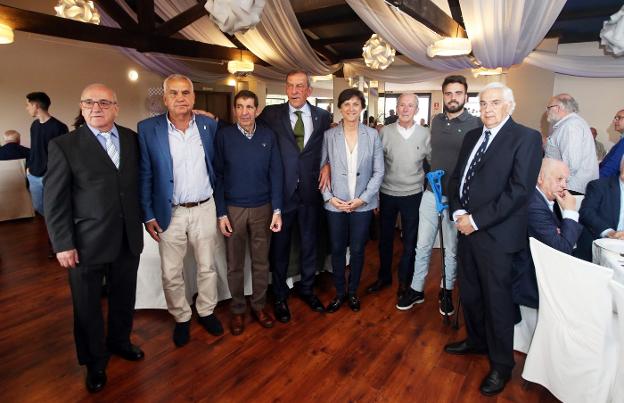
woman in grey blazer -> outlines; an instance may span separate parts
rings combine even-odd
[[[336,312],[348,297],[348,304],[353,311],[360,311],[360,303],[357,293],[363,266],[364,252],[369,233],[369,227],[374,208],[378,207],[378,193],[384,174],[384,161],[382,145],[376,130],[368,127],[360,122],[360,115],[365,106],[364,94],[355,89],[346,89],[339,95],[337,105],[344,117],[341,124],[325,132],[322,153],[321,166],[328,162],[331,168],[331,189],[326,189],[323,193],[327,215],[330,235],[334,283],[336,290],[336,295],[327,308],[327,312]],[[350,273],[347,291],[345,277],[346,255],[347,245],[350,249]]]

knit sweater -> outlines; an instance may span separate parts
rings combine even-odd
[[[380,191],[385,194],[393,196],[409,196],[422,192],[424,188],[424,179],[423,161],[431,153],[430,140],[430,133],[428,129],[415,124],[413,132],[407,140],[400,134],[397,128],[398,122],[382,128],[380,135],[384,151],[385,173]]]

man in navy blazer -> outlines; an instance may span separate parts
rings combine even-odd
[[[3,136],[4,143],[0,148],[0,160],[15,160],[24,159],[28,160],[30,152],[30,149],[26,147],[20,145],[20,133],[15,130],[7,130]]]
[[[490,362],[490,371],[481,383],[480,390],[483,395],[493,395],[501,392],[510,378],[514,363],[513,348],[514,315],[516,310],[512,298],[512,262],[516,254],[526,247],[528,200],[537,181],[542,155],[542,142],[539,132],[516,123],[511,118],[515,103],[512,90],[501,83],[495,82],[487,85],[480,94],[480,112],[484,127],[470,131],[465,136],[455,169],[449,181],[449,192],[450,210],[459,232],[458,247],[458,279],[467,332],[467,339],[446,345],[445,351],[452,354],[487,354]]]
[[[591,235],[592,240],[605,237],[617,239],[624,239],[624,212],[622,208],[622,193],[624,190],[624,157],[620,162],[620,172],[619,176],[613,176],[599,179],[593,181],[588,184],[587,191],[582,203],[580,211],[580,221],[585,227]]]
[[[529,201],[528,210],[528,236],[534,238],[547,245],[564,253],[571,254],[584,228],[579,222],[579,214],[576,210],[576,199],[567,190],[567,182],[570,172],[565,162],[553,159],[544,158],[536,186]],[[519,254],[514,262],[513,294],[515,303],[533,308],[538,308],[538,294],[535,269],[531,256],[530,249],[527,247]]]
[[[192,81],[184,76],[175,74],[166,78],[163,84],[164,92],[164,102],[168,109],[167,113],[139,122],[138,130],[141,153],[140,166],[140,198],[146,230],[159,245],[162,273],[163,287],[168,308],[176,322],[173,335],[174,344],[180,348],[189,341],[192,311],[186,298],[183,262],[189,243],[192,247],[197,265],[197,278],[198,294],[195,305],[199,316],[199,321],[211,334],[218,335],[223,333],[222,325],[213,312],[217,302],[217,272],[214,260],[214,251],[218,236],[215,205],[213,195],[215,184],[215,174],[213,169],[214,141],[217,125],[216,121],[205,116],[195,115],[192,111],[195,99]]]
[[[271,244],[271,263],[273,278],[273,288],[276,299],[274,307],[276,318],[284,323],[290,321],[290,313],[287,303],[289,289],[286,282],[289,263],[292,232],[294,225],[298,224],[301,243],[300,252],[300,294],[304,301],[315,311],[324,312],[324,307],[314,293],[313,289],[316,270],[317,240],[322,201],[319,190],[320,162],[324,131],[330,128],[330,116],[328,112],[306,102],[312,91],[310,76],[306,71],[293,71],[287,74],[286,85],[287,103],[265,107],[258,119],[262,121],[275,132],[280,149],[284,171],[282,225],[282,231],[273,234]]]

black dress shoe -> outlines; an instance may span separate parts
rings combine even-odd
[[[325,312],[325,308],[316,295],[312,294],[308,295],[303,295],[302,298],[308,305],[312,310],[320,313]]]
[[[224,332],[223,327],[219,319],[213,313],[204,317],[199,316],[198,320],[203,327],[211,334],[215,336],[221,336]]]
[[[106,374],[104,370],[91,370],[87,369],[86,386],[88,391],[92,393],[98,392],[103,389],[106,383],[107,379]]]
[[[491,370],[488,374],[483,380],[480,386],[480,392],[484,395],[488,396],[492,396],[502,392],[510,378],[510,374],[505,374],[497,370]]]
[[[384,288],[385,288],[391,285],[391,282],[385,282],[380,280],[376,280],[376,281],[368,286],[366,290],[367,293],[374,293],[378,292]]]
[[[326,312],[331,313],[333,313],[340,309],[341,305],[343,304],[346,299],[346,297],[342,296],[336,296],[329,304],[326,309]]]
[[[450,354],[460,355],[475,354],[487,354],[487,350],[482,348],[476,348],[470,345],[467,339],[461,341],[448,344],[444,347],[444,351]]]
[[[354,295],[350,295],[348,298],[348,304],[351,309],[353,312],[357,312],[360,311],[360,301],[358,297]]]
[[[191,321],[190,321],[176,323],[173,334],[173,339],[174,343],[177,347],[181,347],[185,345],[189,342],[190,338],[190,325]]]
[[[284,300],[279,300],[275,302],[274,307],[274,312],[276,319],[283,323],[286,323],[290,321],[291,317],[290,311],[286,301]]]
[[[138,361],[144,358],[144,353],[139,347],[135,345],[129,344],[128,346],[118,347],[109,347],[109,352],[122,358],[129,361]]]

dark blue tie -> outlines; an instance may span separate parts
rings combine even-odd
[[[464,208],[468,205],[469,201],[470,182],[474,176],[476,169],[477,164],[481,161],[482,158],[485,153],[489,140],[491,133],[489,130],[486,130],[484,134],[485,135],[484,139],[478,149],[466,173],[464,184],[462,190],[460,197],[460,203]]]

